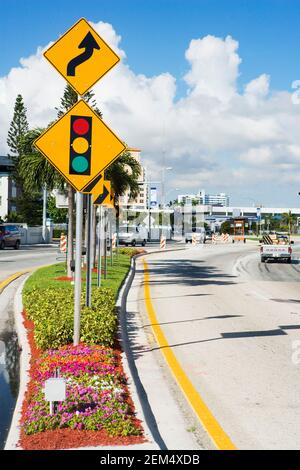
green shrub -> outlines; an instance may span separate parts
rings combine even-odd
[[[146,253],[146,251],[144,249],[140,248],[136,248],[122,247],[124,248],[119,248],[119,254],[126,255],[132,257],[138,254],[142,253]]]
[[[53,229],[53,238],[60,238],[62,233],[66,236],[67,234],[66,230],[57,229]]]
[[[72,343],[73,339],[73,325],[74,303],[73,291],[56,289],[51,287],[46,289],[35,289],[23,292],[23,302],[29,319],[33,321],[35,326],[34,335],[37,346],[43,350],[50,348],[55,348]],[[113,345],[117,327],[117,318],[115,304],[115,297],[112,289],[105,288],[93,289],[92,302],[92,306],[89,308],[83,306],[81,314],[81,340],[88,344],[100,344],[106,346],[111,346]],[[83,290],[82,295],[82,305],[84,305],[85,292]]]

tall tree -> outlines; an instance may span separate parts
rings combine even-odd
[[[20,153],[20,141],[29,128],[26,113],[26,108],[23,101],[22,95],[18,94],[15,102],[13,118],[11,122],[10,127],[8,133],[7,143],[12,154],[12,157],[18,157]]]
[[[13,119],[12,119],[8,133],[7,142],[9,149],[10,156],[12,160],[13,164],[12,178],[17,187],[17,196],[20,201],[22,199],[23,181],[19,171],[20,149],[20,144],[23,137],[29,129],[27,118],[27,111],[23,101],[22,95],[18,94],[15,101]],[[24,204],[26,205],[26,200],[24,200]]]

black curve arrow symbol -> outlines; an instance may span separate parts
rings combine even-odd
[[[83,189],[84,192],[89,193],[92,191],[92,190],[103,177],[101,172],[96,178],[86,185]]]
[[[85,49],[86,50],[74,58],[68,63],[67,68],[67,76],[75,76],[75,69],[81,64],[89,59],[93,54],[94,49],[100,49],[100,47],[93,36],[89,31],[77,48],[81,49]]]
[[[105,187],[107,186],[103,186],[103,190],[102,194],[101,194],[95,199],[94,203],[95,205],[99,205],[103,204],[104,200],[106,199],[109,194],[109,192],[107,188]]]

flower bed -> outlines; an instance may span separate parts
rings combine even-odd
[[[36,361],[32,376],[31,396],[25,413],[23,425],[25,434],[31,434],[47,430],[67,428],[94,431],[104,429],[108,435],[117,436],[139,435],[142,431],[134,422],[134,417],[126,400],[127,390],[123,387],[126,382],[124,375],[120,369],[117,358],[112,349],[95,346],[87,346],[82,344],[76,347],[72,346],[63,347],[58,350],[49,350]],[[67,385],[66,400],[58,404],[55,415],[49,415],[49,403],[44,401],[43,385],[47,379],[54,376],[56,368],[60,369],[61,376],[65,378]]]
[[[58,449],[85,446],[114,445],[124,445],[145,442],[140,422],[135,418],[134,407],[127,389],[126,380],[122,367],[120,350],[94,345],[65,346],[55,350],[50,350],[43,352],[36,347],[33,336],[34,325],[24,314],[24,323],[27,330],[32,353],[30,371],[30,380],[23,405],[22,412],[20,446],[25,450],[40,449]],[[66,401],[57,404],[55,415],[50,415],[49,403],[44,401],[43,385],[46,379],[54,376],[56,368],[60,368],[60,375],[66,379],[67,386]]]
[[[60,265],[39,269],[26,283],[23,293],[23,300],[26,309],[23,313],[25,326],[31,351],[30,368],[30,378],[22,408],[20,445],[24,450],[77,448],[82,446],[123,445],[145,442],[141,423],[135,417],[134,406],[127,388],[126,379],[122,366],[121,351],[116,340],[117,316],[115,306],[116,293],[129,267],[128,255],[122,256],[118,265],[112,268],[110,282],[113,288],[104,287],[93,290],[93,304],[91,308],[82,307],[81,344],[77,346],[70,345],[73,334],[72,310],[73,306],[73,290],[68,287],[55,288],[55,278],[61,271]],[[50,415],[49,403],[44,400],[44,384],[47,379],[54,376],[57,369],[66,381],[66,400],[56,404],[55,414]]]

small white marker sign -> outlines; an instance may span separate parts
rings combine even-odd
[[[66,398],[66,380],[63,378],[50,378],[45,381],[44,394],[45,392],[45,400],[51,402],[64,401]]]

